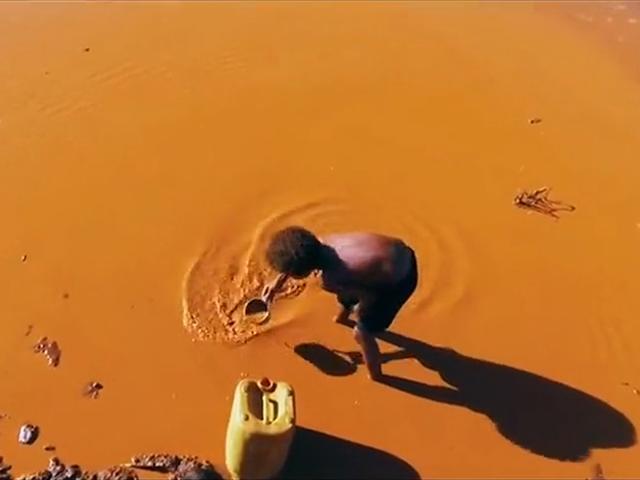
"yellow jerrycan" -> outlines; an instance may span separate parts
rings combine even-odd
[[[227,430],[226,445],[226,467],[234,480],[272,479],[280,472],[286,460],[295,430],[295,411],[294,392],[290,385],[283,382],[273,382],[267,378],[256,380],[247,379],[240,381],[236,387]]]

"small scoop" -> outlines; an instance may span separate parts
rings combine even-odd
[[[270,317],[269,307],[267,302],[261,298],[252,298],[245,304],[244,311],[244,316],[250,318],[254,322],[258,324],[263,324],[267,322]]]

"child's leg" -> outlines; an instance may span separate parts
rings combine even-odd
[[[380,357],[380,351],[374,335],[361,327],[357,325],[354,328],[354,336],[357,342],[361,346],[365,364],[369,373],[369,377],[373,380],[379,379],[382,375]]]
[[[345,323],[349,318],[349,316],[357,305],[357,299],[342,296],[338,296],[338,301],[341,305],[341,309],[337,316],[333,319],[337,323]]]
[[[413,253],[413,265],[405,280],[396,288],[381,293],[371,301],[358,304],[358,322],[354,330],[355,338],[362,348],[364,359],[371,379],[376,380],[382,376],[381,365],[381,356],[374,332],[383,332],[390,326],[399,311],[414,291],[417,285],[417,266],[415,257]]]

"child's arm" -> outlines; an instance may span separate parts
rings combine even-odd
[[[262,294],[262,299],[268,304],[273,298],[278,290],[280,290],[283,285],[288,278],[289,277],[285,274],[280,273],[274,281],[264,287]]]

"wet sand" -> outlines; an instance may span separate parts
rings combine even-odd
[[[295,386],[302,435],[289,470],[291,476],[350,478],[360,472],[383,478],[586,478],[599,463],[608,478],[640,475],[640,451],[634,440],[640,420],[640,364],[640,301],[635,286],[640,268],[639,163],[640,89],[637,58],[640,12],[630,3],[565,5],[422,3],[172,3],[20,4],[0,4],[0,82],[0,213],[5,225],[0,242],[0,380],[0,452],[16,473],[43,469],[50,454],[41,448],[52,443],[63,460],[93,470],[126,460],[134,453],[159,451],[197,455],[221,466],[230,395],[240,377],[269,375]],[[277,303],[272,328],[240,347],[195,339],[183,326],[183,289],[187,273],[204,253],[219,273],[211,276],[212,292],[229,284],[258,255],[268,233],[295,222],[320,232],[366,229],[402,236],[418,253],[421,277],[418,289],[385,338],[382,349],[389,355],[387,384],[371,384],[364,373],[324,349],[354,350],[349,329],[329,322],[336,309],[333,299],[310,284],[298,298]],[[557,220],[513,207],[518,190],[551,186],[554,197],[578,207]],[[58,368],[31,350],[42,335],[58,342],[62,352]],[[32,446],[17,445],[17,430],[24,421],[41,426],[40,440]],[[97,400],[83,397],[82,388],[93,379],[105,385]],[[326,460],[305,465],[304,451],[327,451]]]

